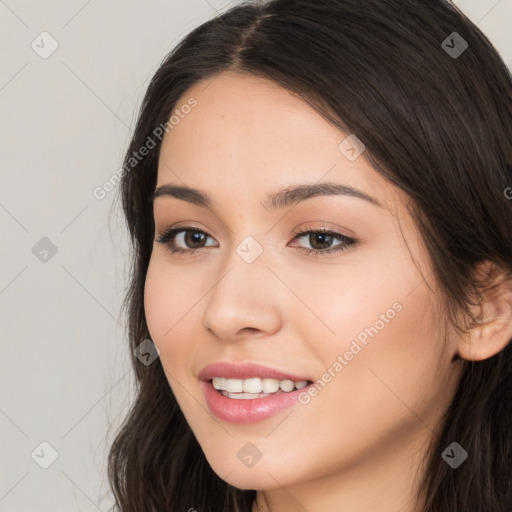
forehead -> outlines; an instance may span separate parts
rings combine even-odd
[[[197,83],[180,98],[173,111],[178,120],[164,137],[160,153],[158,172],[158,185],[173,182],[210,190],[214,194],[234,186],[240,193],[244,190],[262,196],[276,189],[305,182],[335,181],[363,189],[387,202],[386,196],[396,191],[392,185],[375,171],[362,155],[352,162],[340,149],[340,144],[349,136],[324,118],[305,101],[272,81],[258,77],[225,72],[212,79],[207,79]],[[192,100],[196,103],[193,108],[183,108]]]
[[[276,149],[283,142],[296,149],[305,142],[311,141],[310,146],[321,137],[335,145],[341,134],[303,100],[277,84],[269,80],[248,75],[243,75],[226,72],[215,78],[201,81],[188,90],[177,103],[175,110],[180,111],[192,96],[198,104],[175,126],[166,135],[168,145],[183,143],[185,139],[201,140],[201,145],[198,150],[229,148],[231,154],[242,144],[244,152],[257,148],[259,153]]]

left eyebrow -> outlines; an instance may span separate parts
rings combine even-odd
[[[355,197],[366,201],[376,206],[383,208],[383,206],[376,198],[365,193],[348,185],[344,185],[339,183],[325,182],[324,183],[306,184],[289,187],[268,196],[267,201],[261,205],[271,211],[277,209],[293,205],[297,203],[317,196],[332,195],[338,195]]]
[[[325,182],[326,183],[304,184],[291,186],[274,193],[267,195],[267,201],[261,205],[268,210],[272,211],[276,209],[287,207],[317,196],[334,195],[338,195],[355,197],[366,201],[381,208],[385,207],[374,197],[369,195],[364,192],[347,185]],[[177,198],[202,207],[209,208],[213,205],[213,199],[207,194],[197,189],[186,186],[181,186],[170,184],[166,184],[156,188],[148,200],[152,202],[157,198],[163,196],[168,196]]]

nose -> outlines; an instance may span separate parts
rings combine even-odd
[[[281,323],[281,317],[280,306],[283,302],[279,294],[284,292],[279,288],[279,282],[267,266],[262,254],[256,261],[247,264],[234,250],[233,254],[218,270],[213,287],[202,302],[204,308],[201,319],[203,327],[221,340],[228,341],[237,341],[249,335],[265,337],[274,333],[280,329]]]

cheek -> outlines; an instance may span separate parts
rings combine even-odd
[[[170,272],[168,265],[156,259],[150,261],[145,283],[144,298],[145,316],[152,342],[160,349],[160,359],[171,387],[173,386],[173,376],[182,381],[189,369],[185,362],[189,362],[193,359],[191,353],[193,349],[193,344],[179,341],[193,339],[193,334],[190,329],[191,322],[199,322],[195,305],[201,296],[199,290],[195,291],[190,285],[190,279],[186,283],[179,272]]]
[[[429,425],[443,404],[439,400],[439,393],[444,389],[448,398],[447,374],[442,364],[442,340],[435,328],[436,320],[426,292],[423,288],[394,302],[395,294],[390,294],[380,307],[380,300],[367,307],[364,315],[358,315],[355,321],[346,316],[346,320],[337,324],[340,332],[345,329],[346,335],[337,336],[337,345],[323,346],[320,356],[327,370],[320,379],[330,381],[314,400],[318,400],[318,413],[331,416],[324,424],[343,423],[345,428],[352,431],[352,439],[360,441],[382,439],[402,431],[414,432],[424,427],[422,421]],[[333,407],[320,407],[321,402]]]
[[[190,365],[194,358],[194,344],[184,340],[194,340],[194,336],[191,325],[200,321],[196,305],[201,295],[199,290],[191,289],[189,277],[186,282],[182,272],[171,272],[168,264],[156,258],[151,260],[146,277],[144,295],[145,316],[151,338],[160,351],[160,360],[168,382],[180,407],[184,411],[194,410],[194,404],[188,404],[189,394],[183,391],[183,384],[189,381],[192,374]]]
[[[157,272],[153,270],[151,264],[146,278],[144,294],[144,307],[146,320],[151,337],[154,343],[158,345],[159,347],[166,330],[171,326],[169,315],[170,310],[168,306],[172,299],[169,295],[171,289],[162,285],[162,277],[156,278]]]
[[[330,356],[341,353],[350,348],[351,341],[356,338],[363,344],[377,331],[389,330],[388,325],[395,322],[398,316],[404,316],[403,310],[406,303],[409,316],[421,316],[425,307],[424,300],[416,301],[414,296],[409,294],[419,280],[416,269],[409,263],[405,265],[399,258],[400,254],[393,255],[387,260],[363,259],[354,264],[340,265],[339,269],[327,273],[317,272],[309,272],[305,278],[304,273],[295,275],[289,283],[299,297],[303,297],[307,307],[297,301],[289,301],[290,305],[295,304],[293,311],[287,319],[291,324],[300,323],[302,331],[308,340],[318,340],[309,347],[319,355]],[[328,362],[322,357],[323,363]]]
[[[184,361],[187,354],[178,354],[187,346],[184,344],[174,343],[173,340],[179,339],[178,336],[183,336],[180,332],[185,323],[181,318],[187,318],[183,309],[185,300],[183,300],[184,288],[180,288],[182,299],[178,301],[176,281],[169,278],[169,272],[165,272],[165,267],[153,258],[149,265],[144,290],[144,307],[147,325],[151,339],[160,351],[160,360],[169,383],[172,389],[174,375],[178,378],[182,377],[183,367],[174,367],[172,363],[176,361]]]
[[[309,287],[315,280],[308,279],[308,304],[315,315],[301,321],[302,334],[309,340],[308,349],[323,369],[318,397],[311,397],[311,407],[316,400],[319,414],[338,418],[337,422],[346,420],[346,412],[350,411],[351,423],[366,432],[366,437],[373,437],[381,428],[385,430],[414,418],[408,407],[420,414],[429,415],[439,391],[446,383],[442,358],[443,340],[438,329],[440,322],[433,309],[435,298],[411,261],[406,264],[397,258],[387,264],[381,260],[376,264],[367,264],[363,273],[353,268],[330,280],[315,279],[323,286]],[[320,403],[331,403],[331,408],[320,408]],[[295,311],[295,318],[304,318],[304,312],[300,315]]]
[[[145,315],[149,330],[155,342],[171,339],[182,326],[187,323],[189,314],[200,297],[199,290],[195,291],[190,279],[185,280],[183,273],[170,271],[168,265],[160,258],[151,258],[145,281],[144,298]]]

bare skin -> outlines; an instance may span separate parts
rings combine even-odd
[[[422,504],[413,502],[423,457],[441,416],[452,401],[461,372],[461,360],[452,363],[455,353],[466,359],[491,357],[505,346],[511,335],[510,328],[478,328],[471,339],[460,339],[441,313],[438,287],[420,235],[403,204],[401,192],[375,171],[362,155],[352,162],[338,148],[345,135],[300,99],[270,81],[225,72],[214,80],[198,83],[180,99],[177,109],[193,96],[198,105],[165,136],[160,153],[157,186],[172,184],[196,188],[212,197],[211,207],[202,207],[171,196],[160,196],[154,201],[155,240],[169,227],[192,226],[192,233],[182,232],[168,246],[155,241],[146,280],[145,301],[147,323],[170,385],[187,420],[214,471],[227,482],[241,489],[258,489],[254,511],[292,512],[422,512]],[[215,418],[209,410],[197,375],[206,364],[221,360],[263,364],[292,373],[320,378],[330,369],[331,380],[305,405],[298,403],[273,417],[251,424],[235,424]],[[382,206],[348,195],[320,195],[274,211],[262,204],[269,194],[294,185],[330,182],[350,186],[376,199]],[[321,238],[293,233],[323,228],[356,240],[352,245],[333,236],[324,247],[346,248],[322,255]],[[255,239],[263,252],[249,264],[236,251],[247,237]],[[236,455],[249,442],[263,455],[250,469]],[[378,331],[352,357],[348,354],[357,336],[372,326]],[[207,232],[202,244],[191,245],[193,228]],[[345,363],[340,371],[333,368],[340,355]],[[171,253],[170,247],[189,249],[190,253]],[[489,307],[486,322],[492,322],[494,309]]]

